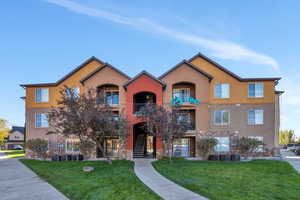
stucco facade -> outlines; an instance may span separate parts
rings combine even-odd
[[[105,63],[94,57],[90,58],[70,73],[55,83],[37,84],[26,84],[20,85],[26,89],[26,131],[27,135],[26,139],[39,138],[46,138],[53,143],[59,140],[56,135],[45,135],[49,127],[36,127],[36,118],[37,114],[48,113],[52,107],[57,107],[57,102],[60,98],[59,90],[64,86],[72,88],[79,88],[80,93],[84,93],[89,89],[97,89],[102,86],[106,85],[113,88],[114,94],[117,95],[118,100],[113,109],[117,112],[124,112],[129,120],[129,134],[125,148],[125,158],[132,159],[135,154],[138,155],[137,145],[136,147],[138,131],[137,125],[142,122],[136,118],[135,114],[136,104],[139,104],[143,99],[143,95],[148,98],[152,99],[152,103],[170,108],[176,95],[180,96],[184,95],[185,101],[179,105],[184,117],[189,119],[192,123],[191,128],[185,133],[185,137],[174,145],[174,151],[177,151],[179,155],[192,156],[198,155],[196,144],[199,137],[207,131],[211,131],[217,133],[221,136],[227,133],[234,134],[241,137],[256,136],[261,137],[267,148],[273,148],[278,146],[278,138],[280,115],[279,97],[281,93],[275,91],[275,86],[281,78],[242,78],[233,73],[201,54],[198,54],[192,58],[181,62],[159,77],[155,77],[144,71],[133,78],[131,78],[117,68]],[[154,149],[150,150],[155,157],[159,157],[163,156],[163,144],[159,138],[150,138],[145,135],[144,140],[151,141]],[[249,83],[260,83],[262,86],[263,95],[257,98],[249,97]],[[215,98],[215,84],[227,84],[229,89],[227,89],[228,97],[224,98]],[[48,102],[36,103],[36,88],[48,88]],[[218,111],[226,111],[226,121],[226,125],[215,125],[216,121],[215,116]],[[259,116],[259,124],[252,124],[252,112],[249,111],[253,111],[255,117]],[[259,110],[258,114],[264,113],[256,116],[255,110]],[[187,146],[186,149],[179,149],[183,146]],[[94,157],[98,157],[95,152]]]

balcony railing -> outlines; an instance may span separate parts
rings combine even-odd
[[[135,103],[133,106],[133,110],[134,114],[139,114],[142,108],[146,106],[147,105],[155,105],[155,103]]]
[[[190,131],[195,130],[195,121],[183,121],[178,123],[183,126],[186,131]]]
[[[200,104],[200,101],[192,97],[187,96],[185,97],[176,97],[172,98],[171,103],[173,105],[181,105],[186,103],[195,104]]]

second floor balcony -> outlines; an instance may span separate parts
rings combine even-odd
[[[185,106],[192,106],[201,102],[194,97],[196,96],[195,93],[196,91],[195,84],[187,82],[181,82],[179,83],[173,84],[172,89],[172,98],[171,103],[172,105]]]
[[[97,98],[96,100],[98,105],[107,105],[111,107],[118,107],[119,105],[119,88],[117,85],[109,84],[104,84],[106,85],[102,85],[97,88]]]
[[[154,93],[148,92],[141,92],[136,94],[135,94],[133,98],[133,113],[136,114],[144,107],[148,104],[156,104],[156,95]]]

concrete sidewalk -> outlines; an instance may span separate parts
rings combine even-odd
[[[294,169],[298,171],[299,174],[300,172],[300,156],[296,156],[293,152],[285,150],[281,150],[281,155],[282,159],[286,161],[294,167]]]
[[[146,159],[136,159],[134,160],[135,164],[134,170],[139,179],[153,191],[156,193],[165,200],[207,200],[207,198],[200,196],[200,195],[193,192],[182,187],[167,179],[161,175],[153,168],[151,162],[154,160]]]
[[[5,159],[0,159],[0,195],[1,193],[0,200],[18,200],[22,199],[27,200],[69,200],[66,197],[49,184],[41,179],[33,172],[16,159],[7,159],[3,158]],[[0,155],[1,158],[4,155]]]

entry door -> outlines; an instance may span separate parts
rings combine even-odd
[[[146,139],[146,150],[147,156],[153,156],[153,148],[154,150],[153,145],[153,136],[147,136]]]
[[[178,139],[174,140],[173,147],[173,155],[176,157],[189,157],[189,139],[187,138],[180,138],[182,139]]]

